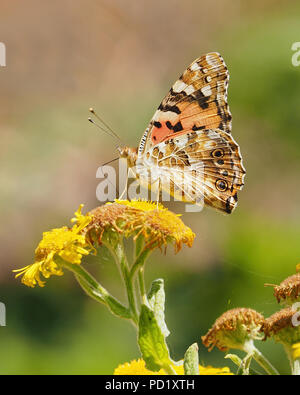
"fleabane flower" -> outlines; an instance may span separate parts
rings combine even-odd
[[[59,257],[70,263],[78,265],[81,263],[82,256],[90,254],[91,248],[87,242],[84,234],[82,234],[82,230],[88,225],[92,218],[90,215],[83,215],[81,212],[83,205],[80,205],[78,210],[75,213],[75,217],[71,221],[75,223],[71,229],[65,226],[60,228],[56,228],[43,233],[43,237],[35,251],[35,262],[21,269],[13,270],[18,273],[15,278],[22,276],[22,283],[30,287],[33,287],[37,284],[42,287],[46,283],[42,280],[41,275],[46,279],[53,275],[63,276],[62,267],[56,262],[56,258]]]
[[[145,361],[142,359],[137,359],[139,360],[134,360],[128,363],[127,362],[118,366],[114,371],[114,375],[166,375],[166,372],[162,369],[157,372],[154,372],[147,369],[145,365]],[[228,367],[218,368],[214,368],[210,366],[206,367],[199,365],[199,371],[200,375],[233,375]],[[184,369],[183,365],[179,365],[172,364],[173,368],[178,375],[184,375]]]
[[[128,222],[128,230],[137,232],[137,236],[142,234],[151,249],[154,245],[160,247],[169,243],[173,244],[176,252],[180,251],[183,243],[191,247],[194,241],[195,235],[190,228],[185,225],[180,218],[180,215],[175,214],[160,204],[152,202],[136,201],[118,201],[118,203],[137,210],[136,217],[132,222]]]
[[[268,318],[266,320],[263,329],[265,333],[266,338],[271,337],[277,342],[282,344],[286,352],[291,364],[292,370],[292,375],[300,375],[300,329],[299,312],[295,309],[293,307],[289,306],[277,312]]]
[[[167,245],[168,243],[173,244],[176,252],[180,250],[184,244],[192,246],[195,235],[190,228],[185,225],[179,216],[170,211],[162,205],[152,202],[136,200],[129,201],[125,200],[116,200],[116,201],[97,208],[92,211],[93,219],[87,228],[87,232],[91,235],[92,240],[101,243],[104,238],[112,238],[114,234],[120,234],[126,237],[132,237],[136,240],[139,236],[143,236],[146,245],[148,249],[160,248]]]
[[[247,345],[256,339],[260,341],[263,337],[261,330],[264,323],[264,317],[259,313],[254,310],[247,308],[236,308],[226,312],[220,316],[212,327],[205,336],[202,337],[203,344],[211,351],[216,346],[222,351],[226,351],[230,349],[238,349],[246,351]]]
[[[287,278],[278,285],[272,285],[274,288],[274,294],[279,304],[280,302],[286,305],[291,305],[295,303],[299,297],[300,293],[300,273],[297,273]]]
[[[287,307],[283,309],[273,314],[273,315],[266,319],[263,328],[266,337],[272,337],[276,341],[283,344],[285,346],[291,347],[300,342],[300,329],[299,312],[291,307]]]

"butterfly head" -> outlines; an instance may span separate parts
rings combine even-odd
[[[120,156],[120,158],[125,158],[127,159],[128,167],[133,167],[136,165],[137,155],[137,148],[133,148],[125,146],[126,147],[118,147],[118,151]]]

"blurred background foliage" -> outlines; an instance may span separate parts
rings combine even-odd
[[[86,298],[70,273],[61,278],[51,278],[45,288],[29,289],[14,280],[11,270],[30,264],[43,231],[66,224],[82,201],[88,211],[98,205],[95,194],[97,185],[96,170],[102,163],[115,157],[115,142],[87,123],[88,109],[92,105],[129,145],[135,146],[159,102],[175,80],[190,62],[205,52],[218,51],[223,55],[230,71],[229,102],[233,116],[233,135],[240,144],[247,172],[245,189],[239,194],[239,206],[231,216],[224,216],[207,208],[199,214],[183,214],[183,220],[197,235],[193,249],[186,248],[175,256],[170,248],[165,258],[158,252],[152,256],[147,269],[148,285],[156,277],[165,278],[167,298],[166,315],[171,333],[169,343],[173,358],[179,359],[190,344],[199,340],[221,313],[232,307],[251,307],[268,316],[278,309],[270,288],[264,287],[264,283],[278,283],[293,272],[300,259],[299,241],[300,195],[299,177],[300,163],[300,67],[292,67],[292,42],[300,41],[299,20],[300,4],[296,1],[240,1],[154,0],[150,2],[134,0],[54,0],[50,2],[0,0],[0,40],[7,46],[7,68],[0,68],[0,105],[1,243],[0,300],[7,306],[7,327],[0,327],[0,374],[110,374],[117,365],[139,356],[134,329],[127,323],[113,317],[101,306]],[[122,299],[123,295],[116,270],[105,255],[101,258],[90,257],[87,267],[96,272],[104,285]],[[288,364],[279,345],[267,341],[260,346],[282,373],[288,372]],[[209,353],[200,345],[200,361],[218,366],[229,364],[218,350]],[[182,205],[170,206],[179,213]]]

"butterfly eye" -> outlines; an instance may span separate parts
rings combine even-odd
[[[227,190],[228,186],[227,182],[225,180],[219,179],[218,179],[215,184],[217,189],[219,190],[217,191],[223,192]]]
[[[224,153],[225,152],[221,149],[215,149],[215,150],[211,152],[211,156],[215,158],[219,158],[223,157]]]

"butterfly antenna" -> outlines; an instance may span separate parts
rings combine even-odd
[[[112,137],[115,137],[112,133],[107,130],[102,126],[95,122],[92,118],[88,118],[89,123],[90,122],[97,127],[103,132],[107,134]]]
[[[93,108],[90,108],[89,111],[105,126],[106,130],[106,132],[112,136],[112,135],[116,138],[121,142],[123,143],[121,139],[115,131],[107,124],[105,122],[94,110]],[[104,130],[104,128],[101,129]],[[93,123],[95,123],[94,121]],[[89,119],[90,121],[90,118]]]
[[[116,158],[115,158],[101,165],[101,167],[105,166],[119,159],[119,157],[118,157]]]

